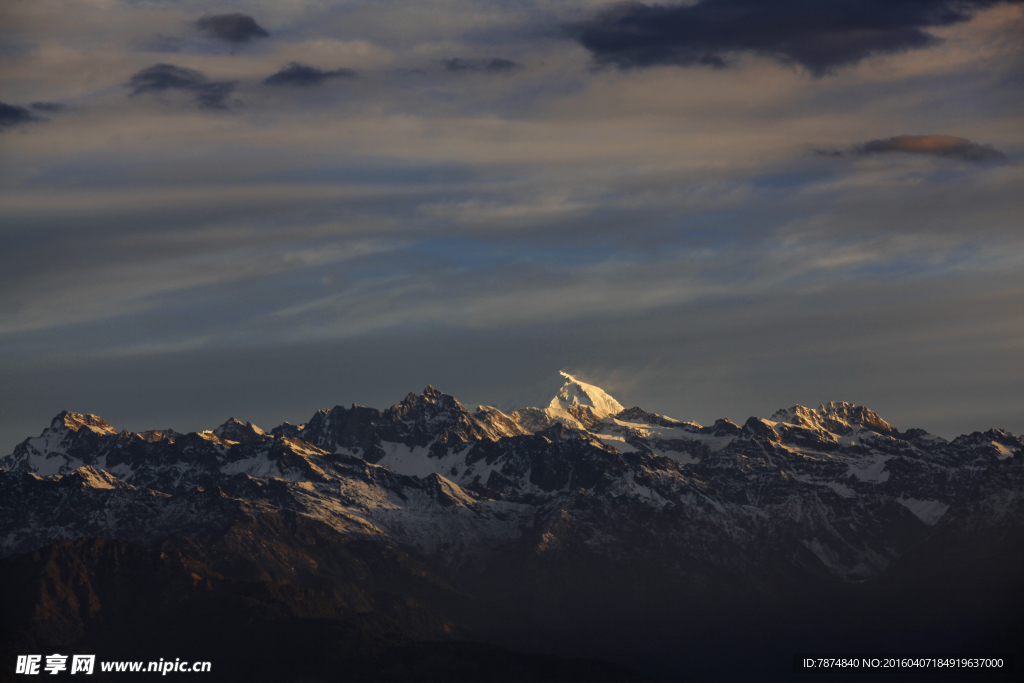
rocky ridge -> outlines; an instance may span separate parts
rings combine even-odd
[[[876,577],[968,497],[975,484],[1021,453],[1022,441],[999,429],[962,436],[949,443],[915,428],[902,433],[868,408],[842,403],[779,410],[768,419],[750,418],[742,426],[723,419],[708,427],[622,406],[601,390],[562,373],[564,382],[547,406],[504,412],[488,406],[471,413],[454,398],[430,387],[383,411],[356,405],[317,412],[307,423],[265,430],[232,418],[212,431],[184,434],[166,429],[140,433],[119,432],[97,416],[62,412],[39,437],[26,439],[3,462],[0,486],[8,513],[0,531],[0,546],[5,554],[28,551],[56,540],[101,536],[154,544],[174,532],[207,536],[239,516],[286,508],[325,522],[340,533],[377,538],[452,568],[482,566],[496,553],[537,536],[536,551],[555,546],[559,534],[569,534],[594,551],[610,555],[639,553],[731,563],[735,569],[766,562],[845,580]]]
[[[138,559],[123,569],[140,591],[187,620],[237,603],[259,611],[248,630],[295,633],[295,640],[266,646],[283,660],[313,634],[335,633],[317,651],[341,652],[331,638],[352,630],[387,651],[395,630],[411,641],[467,639],[572,656],[611,658],[668,682],[684,670],[720,678],[728,661],[737,679],[788,680],[789,672],[764,669],[774,652],[849,647],[917,650],[913,638],[925,633],[929,647],[1017,646],[1003,636],[1024,602],[1018,578],[1024,567],[1024,442],[1000,429],[945,440],[918,429],[900,430],[866,407],[842,403],[788,408],[738,424],[724,418],[705,426],[622,405],[594,386],[564,375],[538,407],[469,409],[431,386],[384,411],[356,405],[317,412],[307,423],[266,429],[232,418],[210,431],[183,434],[168,428],[138,433],[118,431],[99,417],[65,412],[0,462],[0,571],[22,576],[35,557],[64,557],[82,572],[81,585],[106,581],[99,550]],[[156,629],[151,617],[120,603],[113,588],[85,613],[74,589],[23,606],[30,617],[20,632],[46,634],[31,642],[91,644],[90,634],[105,632],[102,648],[132,636],[133,630],[96,631],[115,614]],[[212,593],[150,577],[154,555],[181,559]],[[936,640],[935,624],[953,625],[946,641]],[[349,668],[361,657],[354,651],[342,658]],[[752,643],[764,657],[749,657]]]

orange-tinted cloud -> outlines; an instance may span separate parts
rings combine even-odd
[[[902,135],[885,139],[871,140],[855,147],[853,151],[858,154],[864,155],[888,153],[900,153],[921,154],[962,159],[968,161],[980,162],[991,161],[1002,161],[1006,159],[1005,155],[990,145],[979,144],[963,138],[945,135]]]

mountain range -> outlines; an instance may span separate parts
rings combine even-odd
[[[98,416],[61,412],[39,436],[26,439],[0,462],[0,572],[5,586],[34,586],[8,621],[15,649],[58,646],[114,648],[133,641],[121,623],[165,632],[167,623],[192,623],[202,613],[252,624],[274,619],[283,642],[317,642],[370,680],[416,680],[432,674],[416,666],[444,654],[478,679],[543,680],[553,671],[608,680],[678,680],[679,672],[787,680],[793,652],[815,650],[1018,651],[1024,568],[1024,441],[997,428],[947,440],[918,429],[898,430],[869,408],[835,401],[812,409],[797,405],[738,424],[723,418],[708,427],[625,406],[597,387],[562,372],[540,396],[472,410],[430,386],[383,411],[356,405],[319,411],[305,423],[266,429],[231,418],[211,431],[183,434],[172,429],[120,432]],[[327,660],[310,654],[309,680],[326,680]],[[141,603],[103,583],[112,572]],[[236,625],[216,632],[237,634],[220,652],[242,651]],[[415,661],[397,674],[386,666],[397,654]],[[314,640],[299,637],[315,623],[329,625]],[[371,645],[340,650],[328,646],[338,639]],[[481,663],[496,659],[515,663],[493,670]],[[136,605],[155,600],[162,606],[145,611]]]

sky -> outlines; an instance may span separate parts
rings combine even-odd
[[[258,0],[223,3],[182,0],[5,0],[0,15],[0,453],[42,430],[60,409],[101,415],[119,429],[210,429],[231,416],[265,426],[304,422],[318,409],[354,403],[384,408],[431,384],[471,407],[504,402],[566,370],[609,391],[621,403],[704,424],[832,401],[866,404],[900,429],[919,427],[947,438],[993,427],[1024,433],[1024,3],[987,0],[705,0],[657,4],[600,0]]]

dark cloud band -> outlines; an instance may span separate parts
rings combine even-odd
[[[226,109],[225,101],[237,85],[234,81],[210,82],[205,75],[198,71],[164,63],[160,63],[139,71],[132,76],[127,85],[132,89],[131,96],[147,93],[171,91],[175,90],[193,93],[195,101],[201,108],[212,109]]]
[[[220,15],[206,16],[196,21],[196,27],[201,31],[211,37],[228,42],[238,44],[248,42],[254,38],[265,38],[270,36],[269,32],[258,24],[253,17],[239,13],[233,13]]]
[[[925,47],[939,41],[925,29],[967,21],[976,10],[999,4],[1005,0],[844,0],[838,3],[815,0],[702,0],[694,4],[665,6],[631,3],[619,5],[603,12],[592,19],[566,28],[567,32],[592,54],[598,63],[625,68],[668,65],[728,67],[738,53],[751,52],[789,63],[799,64],[818,77],[845,65],[854,64],[874,54],[889,54]]]
[[[475,59],[452,58],[441,61],[445,70],[451,72],[479,72],[492,74],[509,73],[525,68],[522,64],[510,60],[498,58],[473,60]]]
[[[853,148],[853,153],[860,155],[869,155],[891,153],[900,153],[919,154],[953,158],[974,162],[1004,161],[1007,157],[992,146],[979,144],[963,138],[941,135],[902,135],[890,138],[867,141]]]
[[[274,86],[283,85],[314,86],[319,85],[332,78],[354,78],[356,74],[352,70],[344,68],[326,71],[314,66],[293,62],[284,67],[279,71],[264,80],[265,84]]]
[[[0,128],[8,127],[36,120],[38,119],[29,109],[16,105],[12,105],[0,103]]]
[[[0,102],[0,130],[2,130],[22,124],[44,120],[27,108],[20,106],[7,104]]]

